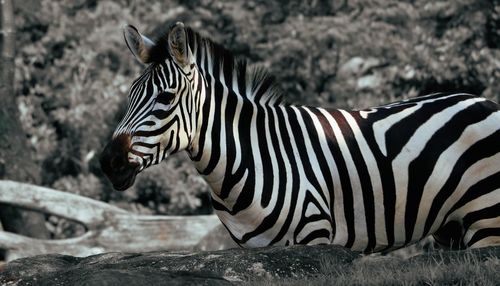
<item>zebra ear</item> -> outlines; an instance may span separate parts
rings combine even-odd
[[[174,27],[170,31],[168,37],[168,42],[170,54],[171,54],[175,62],[182,67],[186,66],[188,63],[188,57],[187,38],[185,29],[183,23],[177,22]]]
[[[150,57],[150,50],[155,44],[153,41],[141,34],[139,32],[135,27],[131,25],[124,26],[124,38],[127,45],[129,49],[135,57],[143,63],[147,63],[151,62]]]

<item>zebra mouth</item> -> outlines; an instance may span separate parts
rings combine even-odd
[[[131,175],[131,176],[120,182],[113,182],[113,188],[118,191],[124,191],[129,188],[134,184],[137,173],[138,172],[136,172]]]
[[[104,148],[99,159],[102,170],[112,184],[114,189],[120,191],[124,191],[134,184],[136,176],[140,171],[141,167],[141,163],[135,161],[131,161],[128,155],[129,151],[130,135],[123,134],[118,136],[108,143]]]
[[[132,164],[128,166],[127,166],[125,170],[121,170],[121,172],[117,173],[110,177],[110,181],[111,181],[114,189],[118,191],[124,191],[133,185],[140,168],[140,164]]]
[[[134,184],[136,176],[140,171],[141,164],[136,163],[129,163],[124,166],[120,166],[115,168],[111,168],[107,163],[102,163],[102,169],[109,180],[112,184],[113,188],[118,191],[124,191],[129,188]]]

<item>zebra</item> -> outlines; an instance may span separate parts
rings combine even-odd
[[[235,242],[244,247],[262,247],[272,245],[314,244],[335,244],[366,253],[386,251],[402,247],[431,235],[442,245],[451,248],[476,248],[500,244],[500,109],[498,104],[485,98],[463,93],[437,93],[361,110],[346,110],[287,104],[274,79],[261,68],[247,67],[247,62],[232,55],[228,50],[180,23],[176,23],[154,42],[129,25],[124,28],[125,42],[134,56],[148,67],[131,85],[127,110],[100,158],[101,168],[117,190],[124,190],[133,185],[137,173],[179,151],[186,151],[199,173],[210,186],[214,210]]]

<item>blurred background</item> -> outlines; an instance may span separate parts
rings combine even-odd
[[[173,155],[167,161],[144,172],[139,176],[133,188],[123,192],[115,192],[100,171],[97,157],[124,113],[129,86],[144,68],[133,57],[124,43],[121,29],[126,24],[133,24],[144,34],[153,37],[170,23],[180,21],[228,48],[237,55],[248,59],[250,64],[266,67],[278,80],[288,102],[342,108],[364,108],[414,96],[441,91],[468,92],[500,101],[500,0],[425,0],[403,1],[390,0],[228,1],[194,0],[183,1],[121,0],[116,1],[80,0],[15,0],[14,10],[15,30],[14,94],[2,94],[0,98],[12,97],[16,108],[13,114],[19,119],[22,151],[22,159],[0,158],[0,178],[26,181],[103,201],[140,214],[188,215],[212,213],[208,188],[184,154]],[[79,235],[85,231],[81,226],[55,216],[45,215],[44,222],[49,238],[65,238]],[[0,109],[7,109],[3,102]]]

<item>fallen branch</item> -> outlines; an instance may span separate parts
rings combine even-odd
[[[214,215],[186,216],[155,216],[134,214],[127,211],[96,200],[43,187],[10,181],[0,181],[0,203],[3,203],[59,216],[82,223],[88,231],[82,236],[68,239],[57,240],[35,239],[4,231],[0,231],[0,248],[6,249],[10,251],[9,259],[49,253],[57,253],[78,256],[84,256],[106,252],[139,252],[163,250],[180,250],[191,249],[201,241],[203,237],[220,225],[218,218]]]

